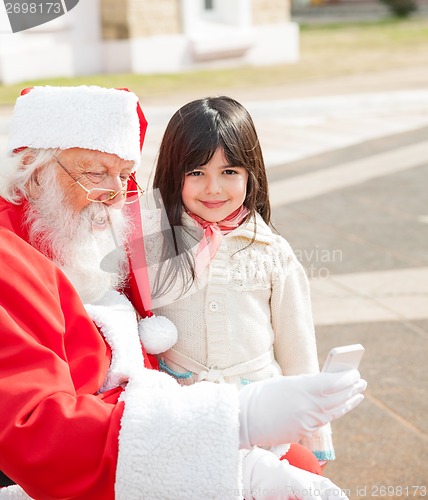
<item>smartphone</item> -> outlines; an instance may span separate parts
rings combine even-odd
[[[355,344],[333,348],[329,353],[322,369],[323,372],[328,372],[333,373],[353,369],[357,369],[364,353],[364,347],[360,344]]]

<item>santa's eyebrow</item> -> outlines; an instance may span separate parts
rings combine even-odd
[[[91,162],[87,164],[81,163],[77,164],[78,166],[82,171],[90,169],[102,169],[106,171],[109,169],[104,165],[101,163],[97,163],[95,164]]]

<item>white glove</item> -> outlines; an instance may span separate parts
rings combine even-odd
[[[345,414],[357,406],[365,397],[361,394],[367,386],[357,370],[349,370],[336,373],[324,373],[294,376],[283,376],[252,383],[244,387],[239,393],[240,405],[240,448],[249,448],[255,445],[269,447],[282,443],[298,441],[300,437],[309,435],[327,423]]]
[[[279,460],[273,453],[256,447],[244,458],[243,467],[244,500],[269,500],[347,500],[348,498],[340,488],[335,485],[327,478],[306,471],[290,465],[287,460]]]

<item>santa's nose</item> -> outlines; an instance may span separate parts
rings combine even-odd
[[[117,209],[121,209],[124,207],[125,203],[126,195],[126,191],[124,190],[120,190],[113,198],[104,200],[103,202],[104,204]]]

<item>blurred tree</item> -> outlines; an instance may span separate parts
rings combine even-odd
[[[398,17],[407,17],[413,12],[417,10],[417,4],[415,0],[379,0],[383,3],[386,4],[392,13],[394,15]]]

